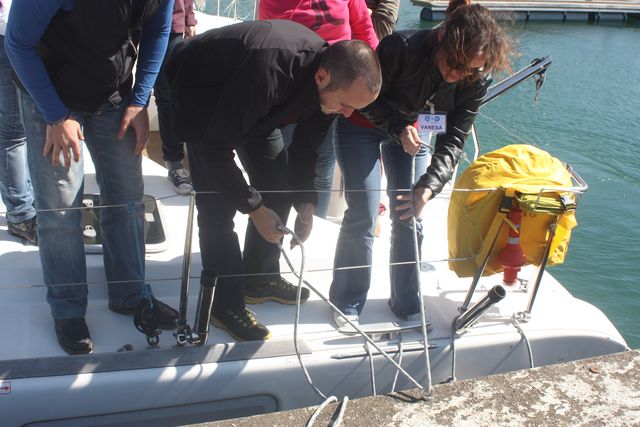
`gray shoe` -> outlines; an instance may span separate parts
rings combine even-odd
[[[341,315],[334,311],[333,314],[333,319],[336,326],[338,330],[349,330],[354,332],[356,331],[352,327]],[[359,317],[357,313],[353,310],[345,310],[344,313],[346,318],[354,324],[359,327],[360,326],[359,321]]]
[[[187,170],[184,168],[173,170],[168,170],[168,178],[172,185],[175,192],[179,194],[189,194],[193,190],[193,186]]]
[[[39,244],[38,243],[37,232],[37,219],[38,218],[34,217],[30,219],[19,223],[8,223],[8,232],[13,235],[20,237],[35,245]]]

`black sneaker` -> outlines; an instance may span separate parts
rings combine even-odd
[[[173,170],[168,170],[168,178],[172,185],[175,192],[179,194],[189,194],[193,190],[193,186],[187,170],[184,168]]]
[[[253,341],[266,340],[271,337],[271,333],[267,327],[257,322],[255,314],[246,308],[236,312],[229,310],[223,310],[222,312],[214,310],[212,313],[211,324],[217,327],[225,330],[234,338],[239,341]]]
[[[93,349],[93,345],[85,319],[81,317],[55,320],[55,329],[58,342],[61,347],[69,354],[74,355],[91,353]]]
[[[154,305],[157,305],[159,311],[158,318],[158,328],[165,330],[171,330],[177,328],[178,318],[178,312],[166,304],[154,298],[152,300]],[[133,315],[135,308],[123,307],[117,306],[109,303],[109,309],[117,313],[125,315]]]
[[[8,222],[8,232],[13,235],[20,237],[37,246],[38,239],[37,238],[37,221],[36,216],[30,219],[19,223],[14,223]]]
[[[264,302],[271,301],[289,305],[296,304],[297,287],[281,277],[277,279],[261,285],[245,285],[245,303],[250,304],[259,304]],[[308,289],[303,287],[301,293],[301,303],[307,302],[310,292]]]

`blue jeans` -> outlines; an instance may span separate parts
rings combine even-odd
[[[330,300],[344,312],[361,314],[366,301],[371,279],[372,250],[374,237],[373,233],[380,203],[381,171],[381,157],[387,179],[387,192],[390,202],[389,210],[392,222],[390,260],[391,264],[390,271],[391,295],[389,305],[396,316],[403,317],[419,312],[418,273],[411,220],[400,221],[401,213],[394,209],[400,204],[396,199],[397,195],[410,193],[409,189],[418,177],[426,171],[427,151],[424,147],[416,157],[416,176],[411,176],[412,157],[404,152],[402,147],[396,143],[384,132],[378,129],[366,128],[356,125],[343,118],[338,118],[335,145],[336,157],[341,169],[345,183],[347,208],[341,227],[334,260],[334,276],[330,291]],[[418,248],[422,241],[422,224],[417,220]]]
[[[158,121],[162,145],[163,160],[176,163],[182,163],[184,156],[184,142],[178,141],[173,128],[172,106],[170,96],[170,86],[165,71],[165,62],[163,62],[154,86],[154,92],[158,114]],[[183,38],[183,33],[170,33],[169,42],[167,48],[167,52],[175,43]]]
[[[6,215],[7,221],[13,223],[20,223],[32,218],[37,214],[33,205],[32,188],[27,163],[26,142],[24,130],[20,116],[17,90],[12,78],[12,70],[4,48],[4,36],[0,35],[0,195],[7,210]]]
[[[336,124],[334,119],[329,129],[327,135],[318,149],[318,157],[316,163],[314,186],[318,193],[318,201],[315,210],[315,215],[321,218],[326,218],[332,193],[333,178],[336,158],[334,151],[334,143]],[[282,129],[282,134],[286,148],[292,143],[293,131],[296,125],[292,124]]]
[[[121,141],[116,138],[123,113],[128,103],[126,99],[117,107],[107,102],[96,114],[72,112],[73,117],[80,123],[85,138],[85,142],[95,166],[97,183],[100,189],[100,205],[121,205],[116,207],[101,209],[100,216],[104,263],[108,287],[109,303],[122,307],[134,307],[141,298],[145,273],[145,255],[143,223],[143,184],[141,168],[141,156],[134,153],[136,141],[134,131],[131,127]],[[80,207],[83,196],[84,170],[82,153],[78,163],[72,161],[69,170],[62,166],[52,167],[51,155],[44,157],[42,153],[46,134],[46,124],[39,111],[27,93],[21,91],[20,95],[28,144],[28,155],[36,203],[39,209],[38,220],[39,249],[44,280],[48,288],[47,298],[54,319],[65,319],[85,316],[87,303],[86,266],[82,231],[80,227],[81,213],[78,209],[64,210]]]

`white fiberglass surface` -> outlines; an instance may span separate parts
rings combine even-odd
[[[0,359],[9,359],[65,355],[57,343],[43,283],[37,247],[24,245],[6,232],[6,223],[0,222],[0,311],[3,320],[0,327]],[[430,338],[436,340],[451,337],[450,326],[471,282],[470,278],[459,279],[447,266],[446,223],[447,199],[446,194],[429,202],[423,217],[424,227],[422,289],[433,326]],[[146,254],[147,279],[158,298],[178,309],[189,197],[176,195],[170,185],[164,168],[145,158],[143,164],[145,175],[145,192],[159,199],[167,237],[166,251]],[[108,310],[102,256],[98,254],[87,254],[89,304],[86,318],[94,343],[95,353],[113,353],[128,343],[136,350],[144,350],[147,346],[144,336],[134,328],[131,317],[113,313]],[[574,298],[549,275],[545,275],[535,305],[532,320],[523,327],[537,330],[552,329],[590,329],[614,336],[619,336],[606,317],[595,308]],[[316,218],[313,231],[305,246],[305,279],[327,298],[332,277],[333,255],[340,225]],[[361,324],[368,324],[397,321],[386,304],[389,294],[388,256],[389,252],[388,238],[390,229],[388,217],[381,217],[381,232],[374,244],[373,280],[366,305],[360,320]],[[313,292],[310,300],[302,306],[299,333],[314,351],[353,344],[353,340],[345,340],[335,331],[330,308]],[[507,297],[484,316],[481,323],[470,331],[468,335],[481,334],[512,333],[514,329],[511,319],[514,313],[526,309],[529,297],[527,290],[518,287],[507,290]],[[248,307],[257,313],[258,319],[270,328],[274,337],[292,338],[295,307],[269,302]],[[190,289],[187,322],[193,325],[199,288],[199,277],[201,270],[197,225],[195,225],[191,252]],[[502,283],[500,274],[481,279],[473,301],[479,300],[491,287]],[[224,331],[211,326],[208,344],[233,342],[232,338]],[[86,193],[97,192],[91,162],[86,162]],[[244,241],[246,215],[237,214],[236,226],[240,242]],[[176,344],[171,332],[164,332],[160,337],[160,348],[170,348]],[[287,252],[295,269],[300,269],[301,254],[299,248]],[[533,279],[536,268],[526,267],[519,277]],[[292,274],[284,274],[286,278],[296,284],[297,280]],[[289,271],[283,259],[282,272]],[[294,213],[288,226],[293,229]],[[289,247],[287,237],[284,246]]]

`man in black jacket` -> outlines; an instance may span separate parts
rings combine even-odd
[[[187,143],[194,186],[197,192],[198,221],[204,277],[221,276],[216,285],[212,323],[241,340],[265,340],[271,333],[246,309],[244,297],[245,286],[244,271],[270,273],[262,275],[262,284],[279,279],[278,244],[284,236],[281,226],[285,223],[292,203],[298,213],[295,225],[296,234],[303,240],[309,236],[317,195],[312,191],[317,148],[324,138],[331,122],[338,113],[348,117],[354,110],[370,104],[378,95],[381,84],[380,66],[374,52],[365,44],[357,41],[339,42],[329,47],[320,37],[305,27],[289,21],[274,20],[242,23],[217,29],[178,43],[167,60],[167,75],[171,83],[176,135]],[[250,220],[242,254],[232,221],[236,211],[249,214]],[[279,128],[290,123],[297,123],[291,146],[285,154]],[[234,149],[239,155],[252,183],[249,187],[234,160]],[[290,294],[293,289],[282,289]]]

